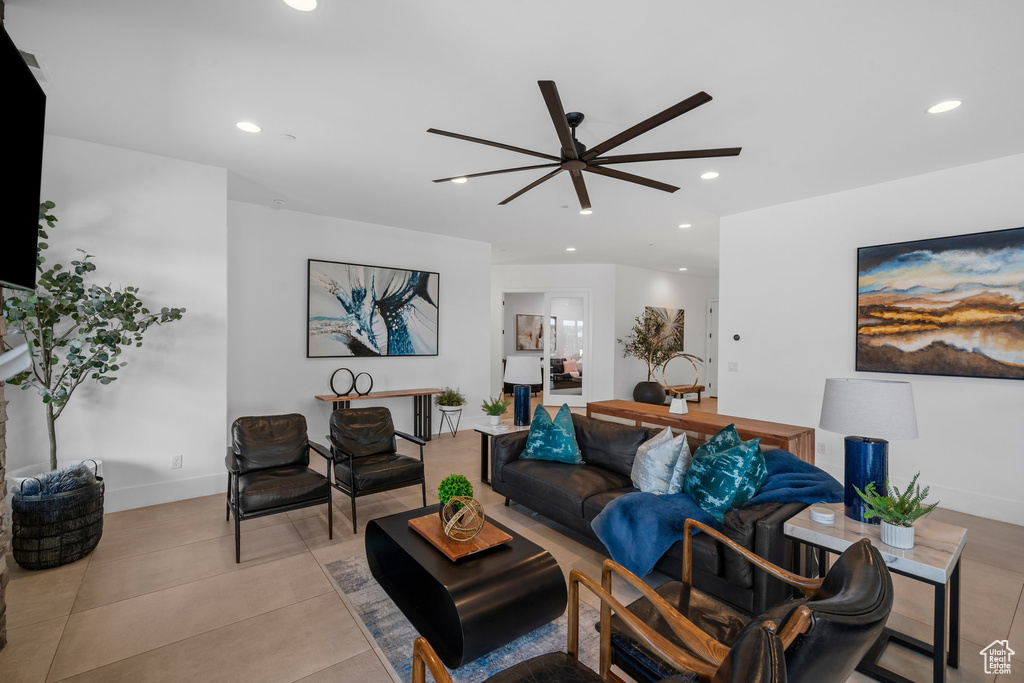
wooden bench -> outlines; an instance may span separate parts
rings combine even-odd
[[[679,385],[667,387],[669,392],[673,394],[677,397],[682,398],[684,394],[697,393],[696,403],[701,403],[701,394],[706,390],[704,385],[697,384],[695,385]]]

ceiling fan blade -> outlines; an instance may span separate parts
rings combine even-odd
[[[466,179],[527,170],[560,166],[558,163],[551,163],[547,164],[543,164],[519,167],[472,174],[468,174],[446,178],[436,179],[431,182],[437,183],[451,181],[458,178],[466,178]]]
[[[563,171],[562,167],[557,169],[530,184],[503,200],[497,205],[505,205],[521,195],[548,180]]]
[[[638,136],[710,101],[713,97],[702,91],[641,122],[589,150],[582,158],[585,161],[589,161]]]
[[[538,81],[541,92],[555,128],[564,154],[567,159],[577,159],[577,154],[570,127],[567,121],[563,106],[560,100],[555,83],[551,81]]]
[[[590,209],[591,205],[583,176],[579,170],[570,171],[570,175],[580,202],[581,209]]]
[[[557,157],[547,154],[505,144],[441,130],[431,128],[426,132],[431,133],[491,146],[538,157],[559,162],[562,160]]]
[[[599,158],[588,161],[588,165],[598,165],[667,160],[738,156],[741,151],[740,147],[726,148],[682,151],[620,155]]]
[[[589,172],[638,184],[671,193],[681,189],[678,187],[664,183],[602,166],[589,166],[582,170]]]

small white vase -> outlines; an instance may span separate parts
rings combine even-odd
[[[488,418],[490,426],[499,426],[501,423],[502,415],[489,415]]]
[[[907,549],[913,548],[914,544],[914,527],[906,527],[890,524],[882,519],[880,526],[881,526],[881,541],[885,544],[898,548]]]

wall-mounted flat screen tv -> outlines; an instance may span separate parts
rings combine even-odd
[[[0,88],[3,104],[0,108],[0,204],[0,286],[33,290],[36,284],[36,254],[45,113],[45,94],[5,29],[0,24]]]
[[[1011,229],[858,248],[857,333],[856,371],[996,378],[1024,379],[1024,227]]]

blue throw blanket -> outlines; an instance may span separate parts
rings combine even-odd
[[[621,496],[609,503],[592,522],[592,528],[610,552],[611,558],[638,576],[643,576],[650,572],[658,560],[675,542],[683,538],[685,520],[691,518],[718,530],[722,526],[698,506],[688,494],[659,495],[637,492]],[[787,451],[775,449],[764,453],[768,476],[761,488],[744,506],[775,502],[801,502],[809,504],[820,502],[841,502],[844,498],[844,488],[837,480],[824,471],[801,460]]]

